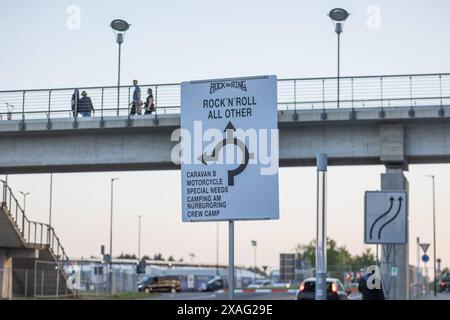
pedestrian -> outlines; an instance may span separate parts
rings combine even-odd
[[[141,115],[141,111],[142,105],[143,104],[141,100],[141,91],[139,86],[138,85],[138,80],[133,80],[133,88],[134,86],[133,99],[131,105],[130,115],[136,115],[134,114]]]
[[[86,91],[82,91],[81,96],[83,97],[79,100],[78,105],[78,112],[84,117],[91,117],[91,112],[94,111],[93,105],[91,100],[88,96]]]
[[[375,285],[371,290],[367,285],[368,281],[376,281],[371,279],[369,280],[369,278],[373,276],[375,271],[372,273],[367,273],[359,279],[358,288],[359,291],[362,295],[362,300],[385,300],[385,299],[382,286],[380,280],[380,287],[378,288],[377,289]]]
[[[73,117],[77,117],[77,116],[79,112],[78,108],[78,104],[80,100],[79,90],[77,89],[75,89],[71,99],[71,106]]]
[[[154,99],[153,95],[152,90],[150,87],[147,91],[147,95],[148,95],[144,104],[145,108],[145,115],[149,114],[150,116],[155,110]]]

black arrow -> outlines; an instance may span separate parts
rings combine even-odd
[[[387,211],[377,218],[372,225],[370,229],[370,239],[372,239],[373,230],[377,222],[380,220],[389,213],[392,210],[394,199],[395,201],[394,197],[391,196],[390,201],[390,205]]]
[[[238,175],[244,171],[248,164],[250,157],[250,155],[246,145],[244,143],[244,150],[245,148],[244,157],[244,162],[237,167],[236,169],[228,171],[228,186],[234,186],[234,177]],[[234,140],[234,143],[237,147],[238,145],[238,140],[236,137]]]
[[[398,199],[399,205],[396,214],[389,220],[387,222],[383,224],[379,230],[378,235],[378,239],[382,238],[381,237],[381,233],[384,227],[390,223],[394,220],[396,219],[396,218],[399,214],[402,206],[402,202],[403,200],[401,196]]]
[[[230,120],[224,130],[226,133],[226,138],[225,138],[215,146],[210,156],[207,155],[205,151],[198,159],[200,161],[205,165],[208,165],[207,161],[216,161],[220,150],[222,148],[227,144],[233,144],[240,148],[244,154],[244,161],[236,169],[228,171],[228,186],[234,186],[234,177],[238,175],[244,171],[248,164],[250,158],[253,159],[254,155],[249,153],[249,151],[245,143],[233,137],[233,131],[236,130],[234,126]]]
[[[235,131],[236,130],[231,121],[230,120],[224,130],[224,132],[227,132],[227,130],[231,130]]]
[[[218,143],[214,148],[210,156],[207,155],[206,152],[201,155],[198,159],[200,161],[205,165],[209,165],[206,162],[211,160],[213,161],[217,160],[216,153],[217,150],[217,155],[220,150],[224,146],[229,143],[232,144],[233,142],[233,132],[231,132],[236,130],[233,124],[232,124],[230,120],[224,130],[225,133],[226,131],[226,136],[227,136],[223,141]]]

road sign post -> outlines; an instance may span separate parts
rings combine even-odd
[[[180,141],[172,155],[173,161],[181,164],[182,204],[182,222],[221,221],[229,221],[229,259],[228,280],[230,300],[234,298],[234,220],[250,220],[279,219],[278,167],[277,88],[275,76],[254,77],[183,82],[181,86],[181,120]]]
[[[326,281],[327,271],[327,250],[326,227],[326,182],[327,160],[327,154],[319,154],[316,159],[317,173],[317,211],[316,234],[316,281],[315,294],[316,300],[327,300],[327,285]]]
[[[229,257],[228,278],[228,290],[229,298],[230,300],[234,300],[235,295],[234,291],[235,287],[234,257],[234,221],[229,221]]]

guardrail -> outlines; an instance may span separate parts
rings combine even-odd
[[[55,233],[54,228],[47,224],[39,222],[32,221],[27,218],[24,211],[5,180],[0,180],[3,185],[2,202],[3,207],[10,216],[20,232],[25,243],[28,247],[40,249],[48,247],[58,261],[68,261],[69,259],[58,237]]]
[[[450,104],[450,73],[440,73],[438,74],[414,74],[340,77],[340,107],[352,109],[370,107],[378,107],[382,109],[392,107],[408,107],[412,110],[417,106],[433,106],[442,107]],[[117,105],[118,86],[107,86],[105,87],[89,87],[0,91],[0,120],[9,120],[48,119],[50,129],[51,119],[73,117],[73,111],[71,105],[71,98],[75,89],[87,92],[93,103],[95,112],[91,115],[100,118],[115,116],[130,116],[133,86],[123,86],[119,87],[120,95],[120,101]],[[296,110],[301,109],[328,109],[337,107],[337,77],[331,77],[319,78],[278,79],[278,109]],[[145,99],[147,90],[152,88],[156,110],[152,117],[158,118],[158,114],[180,113],[180,83],[175,83],[165,84],[140,85],[143,100]],[[75,127],[78,117],[74,117]]]

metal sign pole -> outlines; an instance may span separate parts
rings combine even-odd
[[[234,281],[234,221],[229,221],[229,256],[228,277],[228,286],[229,300],[234,300],[234,286],[235,288]]]
[[[327,300],[327,286],[326,282],[327,270],[327,252],[326,229],[326,182],[327,160],[327,154],[319,154],[317,157],[317,210],[316,241],[316,285],[315,294],[316,300]]]

